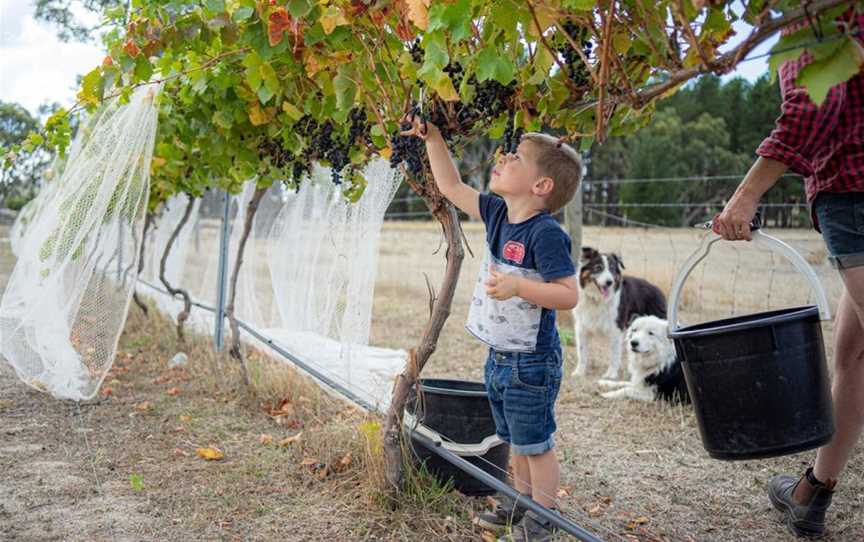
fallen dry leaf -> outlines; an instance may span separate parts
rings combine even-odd
[[[187,456],[191,455],[187,452],[179,448],[175,448],[173,452],[175,456],[189,457]]]
[[[136,405],[135,406],[135,410],[139,412],[146,412],[152,409],[153,407],[152,403],[148,401],[145,401]]]
[[[101,393],[103,397],[109,397],[114,395],[114,390],[112,389],[114,388],[106,387],[102,389]]]
[[[181,433],[186,431],[185,427],[183,426],[176,426],[173,431],[176,433]]]
[[[224,458],[224,454],[219,450],[212,447],[206,448],[196,448],[196,454],[203,459],[210,461],[220,460]]]
[[[192,421],[192,417],[187,415],[183,415],[179,416],[179,418],[182,422],[187,423]]]
[[[481,534],[482,540],[485,542],[496,542],[498,539],[497,535],[489,531],[488,531],[483,530]]]
[[[273,440],[273,436],[269,434],[261,434],[259,437],[259,443],[263,445],[269,445],[271,444]]]
[[[319,462],[318,458],[311,457],[307,457],[302,460],[300,464],[302,466],[310,466],[317,465]]]
[[[340,459],[339,463],[342,467],[346,467],[352,464],[353,460],[352,454],[349,451],[347,454]]]
[[[180,389],[177,387],[172,387],[166,391],[166,394],[170,396],[176,396],[180,394]]]
[[[301,438],[302,432],[302,431],[293,436],[288,437],[284,439],[279,442],[279,446],[286,447],[296,442]]]

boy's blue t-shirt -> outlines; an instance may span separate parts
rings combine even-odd
[[[561,278],[575,275],[575,267],[571,258],[571,239],[549,212],[543,212],[523,222],[516,224],[509,224],[507,217],[507,207],[504,199],[492,194],[480,194],[479,205],[481,217],[486,227],[486,243],[493,257],[512,266],[535,271],[547,282]],[[556,326],[555,310],[543,308],[534,351],[539,352],[553,351],[560,348],[560,341]]]

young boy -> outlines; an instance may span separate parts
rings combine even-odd
[[[553,435],[556,429],[554,410],[562,375],[562,352],[555,322],[555,310],[571,310],[579,301],[570,238],[550,214],[560,209],[573,198],[581,178],[581,162],[577,151],[546,134],[526,133],[515,152],[500,156],[491,174],[490,194],[482,194],[463,183],[437,126],[409,117],[412,127],[401,134],[424,138],[434,178],[440,192],[462,211],[475,218],[482,219],[486,227],[486,259],[476,283],[466,329],[491,348],[485,367],[485,382],[499,438],[511,444],[514,485],[517,490],[545,506],[554,508],[559,482],[559,465],[555,454]],[[504,502],[494,510],[478,517],[481,527],[501,532],[512,524],[513,541],[543,541],[551,539],[551,526],[513,502]]]

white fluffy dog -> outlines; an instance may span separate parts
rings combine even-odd
[[[603,397],[611,399],[631,399],[645,401],[660,399],[673,403],[678,402],[689,403],[689,396],[680,363],[677,358],[673,343],[668,337],[668,322],[655,316],[642,316],[634,319],[627,330],[628,366],[630,377],[629,381],[599,380],[598,385],[616,389],[602,393]]]

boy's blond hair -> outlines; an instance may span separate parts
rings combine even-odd
[[[582,172],[582,163],[579,153],[569,145],[562,143],[559,139],[544,133],[531,132],[523,135],[520,141],[531,141],[534,145],[535,151],[534,155],[536,165],[541,176],[551,178],[555,185],[545,201],[546,207],[550,212],[555,213],[572,200],[581,182]]]

